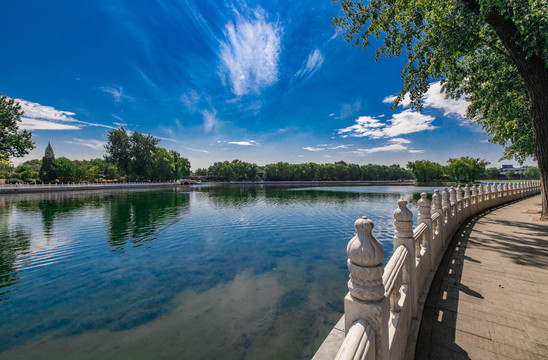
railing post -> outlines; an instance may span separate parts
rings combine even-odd
[[[411,300],[412,314],[413,318],[416,318],[418,305],[418,297],[415,260],[416,256],[414,242],[413,229],[413,215],[407,207],[407,201],[400,199],[398,202],[398,209],[395,210],[393,216],[394,216],[395,234],[393,242],[393,248],[397,249],[400,245],[404,245],[407,249],[410,257],[413,261],[410,267],[408,283],[409,284],[408,291]]]
[[[344,298],[345,333],[347,334],[353,323],[359,320],[364,320],[372,327],[375,332],[376,359],[389,359],[389,342],[388,324],[390,313],[389,302],[385,296],[385,290],[382,277],[384,270],[382,262],[384,255],[384,250],[382,246],[372,234],[374,223],[365,216],[355,221],[354,225],[358,233],[349,241],[347,248],[348,259],[347,264],[350,274],[348,285],[349,292]]]
[[[434,254],[432,245],[433,241],[433,228],[431,214],[431,208],[432,202],[428,199],[426,191],[421,193],[421,199],[417,202],[419,212],[417,224],[419,225],[423,223],[428,227],[427,233],[425,237],[427,243],[421,245],[427,250],[425,251],[429,254],[428,258],[429,264],[428,268],[431,268],[437,254]]]
[[[463,191],[460,185],[458,185],[456,189],[456,200],[457,206],[456,206],[458,213],[458,222],[457,227],[463,220],[464,210],[463,195]]]
[[[464,189],[464,203],[466,208],[465,213],[465,218],[469,217],[471,214],[471,195],[470,188],[468,184],[467,183]]]

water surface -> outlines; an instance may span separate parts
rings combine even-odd
[[[312,187],[239,186],[216,186],[192,189],[176,188],[159,191],[102,191],[9,195],[0,197],[0,359],[117,359],[121,358],[144,359],[200,358],[217,359],[310,358],[342,313],[348,273],[346,267],[346,244],[354,234],[353,222],[365,214],[375,222],[374,235],[385,245],[385,262],[392,252],[393,221],[392,214],[400,197],[408,200],[415,214],[417,194],[426,189],[408,186]]]

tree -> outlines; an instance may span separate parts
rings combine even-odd
[[[500,171],[499,169],[495,167],[491,167],[486,170],[485,173],[488,179],[498,179],[499,175],[500,175]]]
[[[542,185],[542,219],[548,219],[548,3],[544,0],[520,0],[514,1],[492,0],[434,0],[430,1],[410,0],[378,0],[365,3],[361,1],[343,0],[341,4],[345,15],[334,19],[334,24],[347,30],[345,37],[355,45],[369,46],[371,37],[382,41],[376,51],[376,59],[384,55],[388,57],[398,56],[405,52],[408,64],[403,69],[404,86],[394,102],[395,107],[409,92],[412,109],[422,110],[422,99],[429,87],[431,79],[440,79],[446,96],[457,99],[464,98],[470,102],[466,116],[480,124],[487,134],[492,135],[491,141],[505,147],[505,158],[515,157],[519,161],[529,156],[535,156],[538,162]]]
[[[74,162],[69,159],[65,157],[60,158],[55,160],[54,168],[57,176],[62,182],[78,180],[84,176],[84,170]]]
[[[0,160],[8,160],[12,157],[21,157],[27,154],[35,147],[33,142],[31,140],[32,134],[24,130],[21,132],[19,131],[18,124],[21,120],[23,113],[20,105],[13,100],[4,95],[0,94]]]
[[[130,166],[130,175],[141,180],[149,178],[149,175],[154,165],[153,152],[154,152],[159,141],[149,134],[146,136],[138,132],[134,132],[130,138],[130,143],[131,147],[130,152],[131,157]]]
[[[536,167],[528,167],[523,174],[525,178],[530,179],[538,179],[540,178],[540,174],[538,168]]]
[[[478,158],[462,157],[458,159],[449,158],[448,164],[445,168],[445,172],[450,176],[452,180],[458,181],[462,180],[473,181],[477,180],[481,175],[485,173],[485,167],[490,163],[486,161]]]
[[[413,162],[408,162],[407,167],[412,172],[413,176],[417,182],[422,182],[429,181],[438,180],[443,173],[443,168],[440,164],[433,162],[425,160],[421,160]]]
[[[126,175],[126,180],[129,176],[129,174],[131,159],[131,149],[129,137],[125,129],[122,126],[121,128],[112,130],[108,132],[107,139],[108,141],[105,147],[107,154],[104,158],[109,162],[114,163],[118,168],[118,169]]]
[[[47,182],[52,181],[56,179],[55,166],[54,168],[55,162],[55,157],[53,149],[50,142],[48,142],[48,146],[46,147],[39,172],[39,176],[42,181]]]
[[[511,170],[510,170],[506,172],[506,177],[508,180],[512,180],[514,178],[515,172]]]

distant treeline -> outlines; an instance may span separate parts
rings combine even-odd
[[[227,161],[215,163],[207,169],[197,169],[196,175],[203,176],[215,181],[256,181],[260,180],[271,181],[347,181],[380,180],[407,180],[413,178],[411,172],[397,165],[392,165],[388,166],[371,164],[365,165],[349,164],[343,161],[333,163],[319,164],[314,163],[292,164],[281,162],[270,164],[260,167],[255,164],[244,162],[239,160],[235,160],[231,162]]]

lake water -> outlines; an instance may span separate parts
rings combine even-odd
[[[190,190],[180,187],[157,191],[96,191],[71,193],[0,195],[0,359],[174,359],[298,359],[311,357],[343,312],[343,298],[347,291],[346,245],[355,232],[353,222],[365,214],[375,222],[374,234],[385,246],[385,261],[392,254],[393,213],[400,198],[408,200],[414,215],[419,192],[433,189],[408,186],[299,187],[253,186],[204,186]]]

